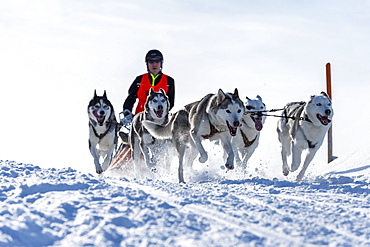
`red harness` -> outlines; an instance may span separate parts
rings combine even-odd
[[[163,73],[161,79],[156,86],[151,85],[149,78],[149,73],[145,73],[142,77],[139,88],[137,93],[138,103],[135,113],[136,114],[143,111],[144,109],[147,98],[150,88],[153,88],[154,91],[157,92],[162,88],[167,94],[168,90],[168,76],[164,74]]]

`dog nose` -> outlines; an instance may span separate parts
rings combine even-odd
[[[331,113],[331,110],[327,109],[326,111],[325,109],[325,114],[328,115],[332,114]]]
[[[234,121],[236,122],[233,122],[234,127],[239,127],[240,126],[240,122],[238,121]]]
[[[162,104],[161,106],[160,104],[158,107],[158,110],[162,110],[163,108]]]
[[[104,115],[106,113],[104,111],[100,111],[99,113],[100,115]]]

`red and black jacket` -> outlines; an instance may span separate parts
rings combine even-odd
[[[136,108],[135,113],[136,114],[143,111],[147,95],[149,94],[149,89],[152,87],[155,91],[159,91],[160,88],[164,89],[169,99],[170,105],[169,111],[173,108],[174,104],[175,92],[174,79],[167,75],[161,73],[156,77],[151,76],[149,73],[145,73],[145,74],[138,76],[131,85],[128,92],[129,94],[125,101],[123,105],[123,109],[126,109],[131,111],[137,99],[139,100]]]

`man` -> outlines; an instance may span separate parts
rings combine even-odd
[[[148,73],[138,76],[131,85],[128,92],[129,94],[125,101],[123,105],[123,109],[132,112],[132,109],[138,98],[138,103],[135,110],[135,114],[136,114],[144,110],[144,106],[151,87],[157,92],[160,88],[164,89],[169,99],[170,105],[169,111],[174,105],[175,92],[174,79],[171,77],[162,73],[164,59],[162,53],[158,50],[149,50],[145,57],[145,61],[147,68]]]
[[[124,115],[128,122],[132,122],[132,114],[131,116],[132,109],[138,99],[138,103],[135,110],[135,114],[139,113],[144,110],[145,103],[151,87],[157,92],[162,88],[166,93],[169,99],[170,105],[169,110],[173,108],[174,104],[175,92],[174,79],[171,77],[162,73],[163,65],[163,57],[162,53],[158,50],[149,50],[145,57],[145,61],[147,68],[148,73],[138,76],[131,85],[128,92],[129,94],[126,99],[123,105]],[[127,145],[123,145],[123,148],[117,156],[111,163],[111,167],[118,167],[126,162],[130,162],[131,156],[131,148]],[[119,135],[124,142],[128,141],[128,134],[120,131]]]

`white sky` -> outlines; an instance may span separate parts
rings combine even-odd
[[[2,131],[0,141],[0,159],[34,164],[44,167],[70,167],[94,173],[93,161],[88,149],[88,128],[87,105],[96,88],[99,95],[105,89],[115,108],[118,117],[129,86],[136,76],[145,72],[144,55],[149,49],[156,48],[161,50],[165,56],[164,71],[176,79],[176,94],[175,111],[187,104],[221,88],[225,91],[233,91],[236,86],[243,98],[261,95],[268,108],[282,108],[287,102],[305,100],[311,95],[325,91],[325,63],[330,62],[332,66],[333,98],[335,113],[333,129],[334,154],[339,157],[359,148],[369,149],[370,131],[368,125],[370,62],[370,1],[191,1],[121,1],[117,0],[93,1],[74,0],[54,1],[0,0],[0,78],[1,108],[0,127]],[[277,135],[275,129],[276,118],[268,118],[263,130],[257,159],[279,164]],[[316,162],[326,161],[323,150]]]

